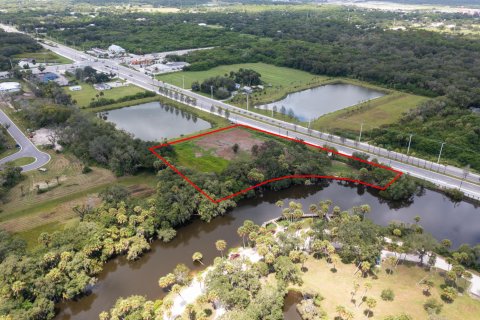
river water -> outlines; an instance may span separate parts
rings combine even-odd
[[[284,99],[268,104],[259,106],[258,108],[272,110],[273,105],[277,107],[279,113],[283,105],[287,111],[291,109],[299,120],[304,121],[312,120],[329,113],[373,99],[386,95],[379,91],[363,87],[350,84],[330,84],[289,94]]]
[[[148,103],[122,108],[100,113],[104,119],[115,124],[118,129],[122,129],[132,134],[137,138],[147,141],[160,141],[165,138],[169,139],[211,128],[210,123],[191,114],[180,109],[164,105],[159,102]]]
[[[177,237],[171,242],[166,244],[157,241],[152,244],[152,250],[136,262],[128,262],[123,256],[108,262],[98,279],[98,283],[92,288],[90,294],[78,300],[59,304],[59,314],[56,319],[98,319],[98,315],[101,311],[110,309],[118,298],[136,294],[145,296],[150,299],[162,298],[165,294],[158,286],[158,278],[171,271],[179,263],[184,263],[193,270],[201,270],[202,266],[192,263],[191,255],[196,251],[202,252],[204,257],[203,261],[208,266],[218,254],[213,243],[220,238],[226,240],[229,247],[240,246],[242,242],[235,231],[247,218],[259,224],[279,215],[281,210],[274,205],[277,200],[283,200],[287,203],[291,200],[300,201],[306,209],[310,203],[317,203],[321,200],[330,199],[344,210],[353,206],[367,203],[373,208],[368,217],[378,224],[387,225],[390,221],[395,220],[413,223],[415,216],[419,215],[421,219],[420,223],[426,231],[431,233],[439,240],[449,238],[455,247],[463,243],[475,244],[480,243],[480,210],[468,202],[454,203],[440,193],[426,190],[409,203],[393,204],[378,198],[375,193],[361,186],[344,185],[338,182],[331,182],[328,187],[312,186],[298,186],[276,192],[268,192],[259,198],[242,200],[231,213],[214,219],[210,224],[197,220],[179,229]],[[287,308],[286,319],[297,320],[295,308]]]

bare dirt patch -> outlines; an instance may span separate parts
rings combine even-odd
[[[218,156],[231,161],[235,155],[232,148],[237,143],[240,151],[251,153],[251,149],[255,144],[260,145],[263,141],[259,138],[256,137],[251,133],[246,130],[237,128],[228,130],[205,136],[196,141],[195,144],[206,150],[212,150]]]

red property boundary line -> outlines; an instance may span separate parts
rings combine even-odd
[[[328,179],[358,183],[364,185],[380,190],[385,190],[392,184],[402,176],[403,172],[385,166],[377,163],[372,162],[352,156],[347,155],[334,150],[312,144],[302,140],[284,136],[241,124],[235,124],[230,126],[214,130],[204,133],[155,146],[148,148],[152,153],[161,160],[169,167],[209,200],[213,203],[217,204],[225,200],[238,196],[263,185],[276,181],[287,179],[304,178],[313,178]],[[368,183],[360,180],[334,176],[312,175],[292,175],[284,176],[267,180],[240,191],[219,199],[214,199],[182,173],[172,164],[154,150],[170,145],[174,145],[179,143],[215,133],[232,129],[238,127],[240,127],[296,142],[315,148],[323,150],[327,152],[358,161],[393,172],[398,174],[384,186],[380,186]]]

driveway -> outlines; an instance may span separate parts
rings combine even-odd
[[[21,167],[23,172],[25,172],[37,169],[43,166],[49,162],[51,158],[49,154],[41,151],[37,149],[37,148],[24,134],[6,114],[0,109],[0,124],[8,127],[7,131],[13,138],[20,147],[19,151],[11,155],[4,158],[0,159],[0,166],[10,161],[25,157],[32,157],[36,159],[36,161],[30,164]]]

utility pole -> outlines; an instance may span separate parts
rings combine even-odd
[[[467,177],[469,173],[470,167],[470,165],[466,165],[468,166],[464,167],[463,172],[463,180],[462,178],[461,183],[459,188],[460,190],[462,186],[464,181]]]
[[[185,89],[185,82],[184,75],[182,75],[182,81],[183,89]]]
[[[213,86],[212,85],[210,86],[211,92],[211,99],[213,99]]]
[[[408,156],[411,144],[411,142],[413,134],[410,134],[409,139],[409,141],[407,151],[407,156]]]
[[[359,136],[358,141],[361,142],[361,138],[363,129],[364,122],[362,122],[361,125]]]
[[[249,95],[247,92],[247,111],[249,111]]]
[[[443,149],[443,147],[445,143],[444,141],[441,145],[441,147],[438,158],[437,163],[438,164],[439,164],[441,156]]]

